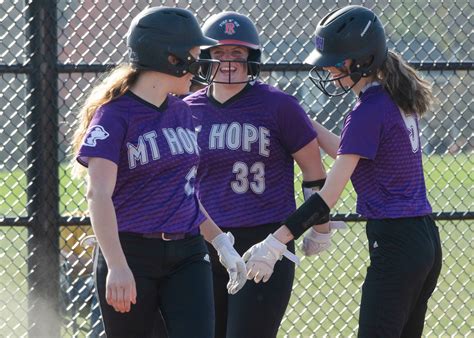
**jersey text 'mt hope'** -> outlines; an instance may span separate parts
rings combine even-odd
[[[210,129],[208,146],[210,150],[217,149],[224,149],[235,150],[242,149],[242,151],[251,152],[251,145],[258,142],[258,150],[260,155],[267,157],[270,155],[269,147],[270,143],[270,131],[264,127],[257,127],[248,123],[241,124],[237,122],[233,122],[229,124],[213,124]],[[159,160],[161,156],[157,140],[158,135],[156,131],[151,131],[139,136],[136,145],[129,142],[127,143],[128,159],[130,169],[136,168],[138,162],[143,165],[149,162],[151,156],[151,160]],[[197,133],[186,128],[177,127],[179,128],[163,128],[162,133],[166,140],[171,155],[177,155],[185,153],[192,154],[199,154],[199,149],[197,141]]]

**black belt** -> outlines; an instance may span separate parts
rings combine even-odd
[[[142,238],[153,239],[160,239],[166,241],[179,240],[187,238],[194,237],[198,234],[196,233],[171,233],[161,232],[145,233],[123,232],[119,232],[122,234],[140,237]]]

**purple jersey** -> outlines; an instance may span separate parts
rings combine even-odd
[[[427,199],[422,164],[422,157],[417,118],[413,115],[407,116],[401,112],[380,84],[369,88],[362,93],[355,107],[346,117],[341,136],[341,141],[338,154],[354,154],[362,156],[351,178],[354,187],[357,193],[357,212],[367,218],[373,219],[411,217],[427,215],[433,211]]]
[[[294,187],[294,163],[291,155],[315,139],[316,134],[308,117],[295,98],[277,89],[263,83],[258,82],[248,85],[238,94],[222,105],[207,95],[207,88],[199,91],[184,99],[190,106],[199,129],[198,142],[201,153],[201,160],[198,173],[199,197],[205,208],[218,225],[224,227],[250,227],[263,224],[281,221],[295,210]]]
[[[119,231],[146,233],[162,231],[170,233],[185,232],[198,232],[197,227],[205,219],[199,208],[197,198],[194,191],[194,184],[199,158],[196,136],[189,107],[181,100],[169,95],[165,102],[158,108],[128,91],[126,94],[104,105],[98,109],[91,123],[78,155],[78,161],[87,167],[89,157],[97,157],[107,159],[118,165],[117,182],[112,196],[117,218]]]

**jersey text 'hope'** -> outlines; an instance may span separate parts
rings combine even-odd
[[[258,149],[261,156],[269,157],[270,152],[268,148],[270,144],[270,131],[264,127],[257,127],[248,123],[241,124],[237,122],[233,122],[229,124],[213,124],[210,131],[209,138],[209,149],[223,149],[238,150],[240,147],[243,151],[250,152],[252,144],[258,142],[259,147]]]

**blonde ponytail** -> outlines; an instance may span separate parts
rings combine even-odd
[[[108,73],[98,85],[93,88],[81,109],[79,115],[79,127],[74,134],[72,142],[72,148],[74,159],[77,155],[91,121],[97,109],[101,106],[123,95],[136,81],[140,72],[129,65],[120,65]],[[79,176],[82,170],[82,166],[74,160],[73,169],[73,176]]]

